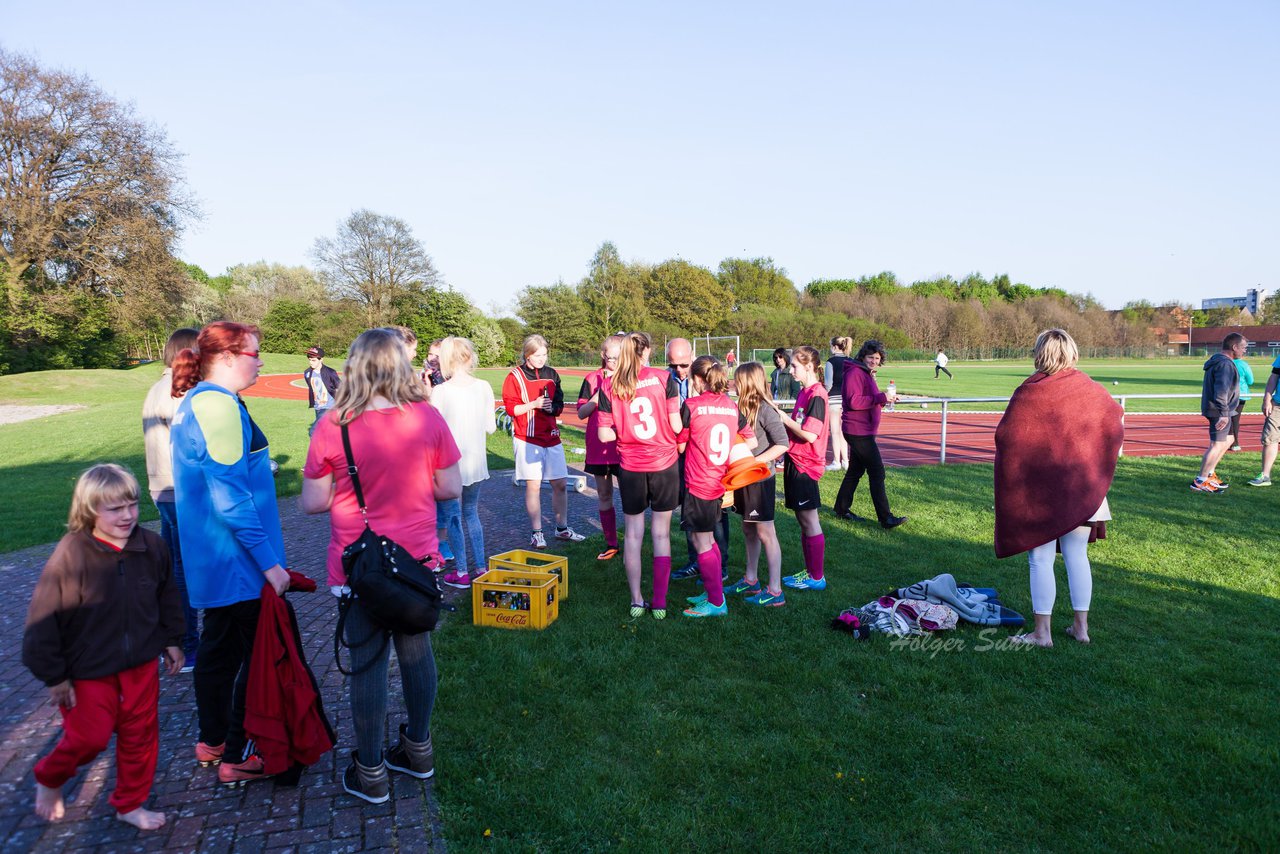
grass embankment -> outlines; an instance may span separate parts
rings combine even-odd
[[[1274,780],[1279,766],[1274,690],[1280,675],[1278,548],[1272,491],[1237,486],[1225,497],[1190,493],[1185,459],[1122,459],[1112,496],[1111,538],[1093,546],[1092,646],[1081,646],[1062,634],[1071,613],[1061,564],[1054,649],[1001,649],[995,642],[1010,632],[966,626],[925,643],[897,646],[884,636],[860,643],[827,627],[836,612],[938,572],[1000,590],[1005,603],[1030,617],[1026,559],[995,560],[992,551],[992,482],[990,466],[922,467],[890,473],[894,509],[911,515],[909,524],[893,532],[825,517],[829,590],[789,593],[785,608],[758,610],[732,600],[725,620],[629,620],[621,561],[597,564],[598,536],[568,550],[573,591],[552,628],[530,633],[472,628],[467,604],[434,637],[442,678],[434,721],[439,795],[451,850],[721,850],[800,851],[836,848],[936,850],[1134,850],[1191,848],[1210,838],[1221,848],[1268,848],[1280,827]],[[789,516],[779,522],[787,572],[799,566],[798,530]],[[731,550],[735,576],[742,566],[742,535],[735,528]],[[698,587],[675,582],[671,605]],[[839,482],[824,478],[823,499],[829,503]]]
[[[40,372],[0,377],[0,403],[27,405],[81,405],[85,409],[0,426],[0,460],[8,499],[0,507],[0,552],[55,540],[62,535],[74,482],[84,469],[98,462],[119,462],[135,473],[146,491],[146,469],[142,436],[141,408],[144,397],[163,369],[154,363],[123,370],[77,370]],[[309,439],[308,430],[314,417],[305,402],[247,398],[247,405],[270,442],[272,457],[279,463],[278,492],[282,497],[299,494]],[[511,437],[499,432],[488,438],[488,463],[492,470],[513,468]],[[301,357],[271,354],[265,357],[264,373],[299,373],[306,365]],[[581,463],[584,457],[571,451],[584,445],[581,431],[566,427],[563,432],[570,462]],[[140,502],[143,522],[157,518],[154,506],[147,500]]]

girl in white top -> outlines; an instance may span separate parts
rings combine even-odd
[[[467,338],[449,337],[442,341],[440,347],[440,369],[447,381],[434,387],[431,392],[431,402],[440,412],[448,425],[461,454],[458,465],[462,483],[461,499],[438,504],[438,525],[446,532],[456,559],[456,569],[443,576],[444,583],[457,588],[469,588],[472,580],[486,572],[487,564],[483,530],[477,511],[481,484],[488,478],[486,436],[495,432],[495,399],[491,385],[472,376],[478,361],[473,344]],[[464,521],[468,538],[463,538]]]

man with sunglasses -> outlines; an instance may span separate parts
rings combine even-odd
[[[679,399],[682,406],[690,395],[690,368],[693,360],[692,345],[686,338],[676,338],[669,341],[666,352],[669,372],[679,392]],[[686,564],[672,572],[672,579],[681,580],[699,577],[699,573],[692,533],[682,522],[686,537],[688,560]],[[722,574],[727,578],[726,568],[727,564],[729,528],[727,515],[723,513],[713,532],[721,557]],[[685,457],[681,454],[679,461],[681,487],[680,498],[682,507],[685,490]]]

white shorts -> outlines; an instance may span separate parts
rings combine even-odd
[[[515,464],[515,476],[518,481],[548,481],[567,478],[566,459],[562,443],[549,447],[545,447],[529,443],[519,438],[513,437]]]

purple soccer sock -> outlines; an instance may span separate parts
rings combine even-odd
[[[616,517],[616,511],[612,506],[608,510],[599,510],[599,516],[607,547],[617,549],[619,545],[618,541]]]
[[[723,605],[725,601],[723,590],[723,586],[720,553],[717,545],[713,544],[710,550],[697,554],[697,562],[701,578],[710,603],[718,607]]]
[[[811,537],[802,536],[802,549],[804,553],[806,566],[809,576],[816,580],[821,580],[824,576],[825,544],[825,537],[822,533]]]
[[[671,556],[654,556],[654,565],[653,596],[650,607],[657,610],[665,610],[671,571]]]

